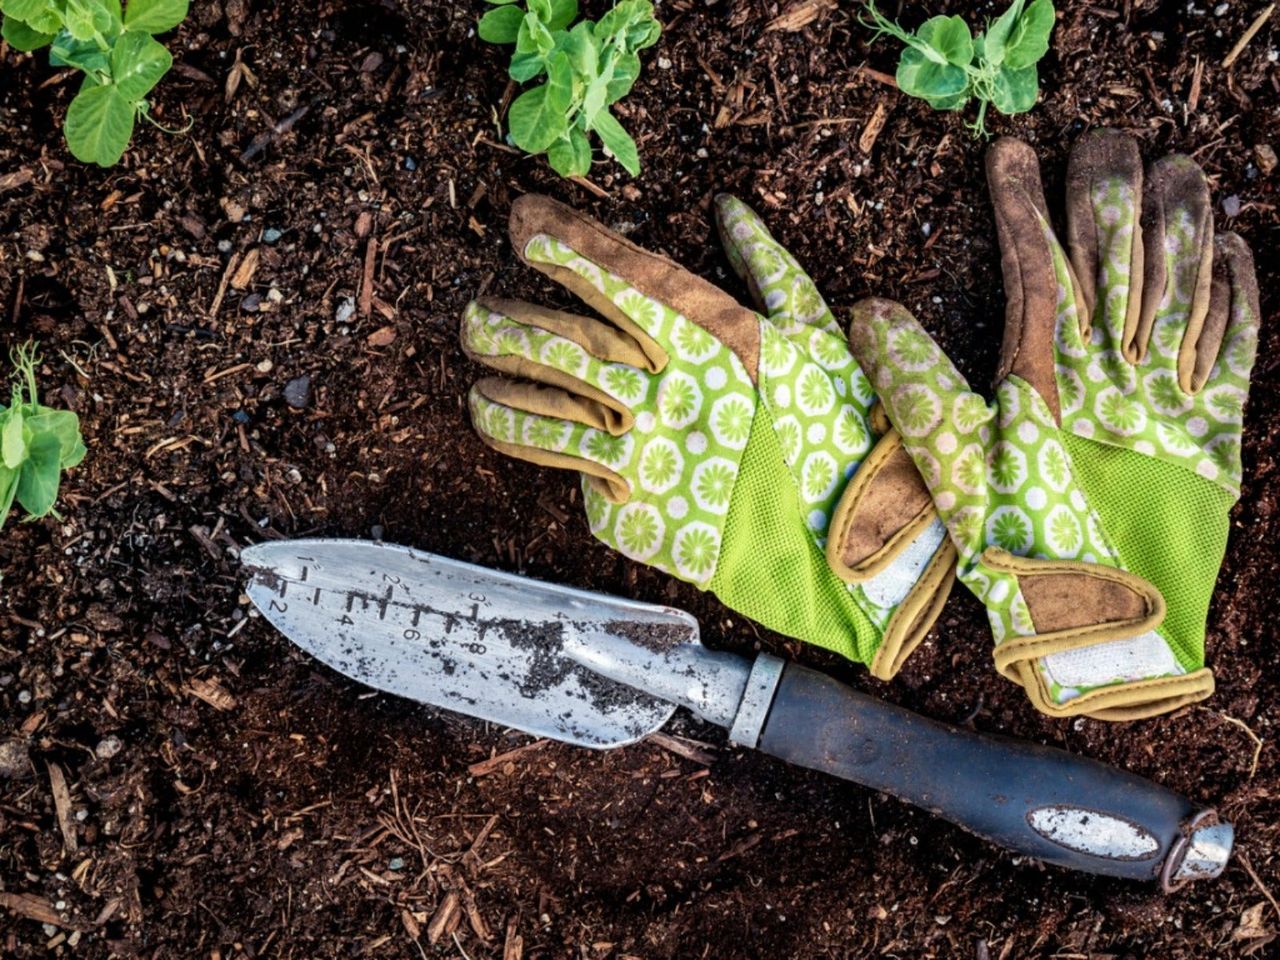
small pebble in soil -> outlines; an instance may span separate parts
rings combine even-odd
[[[24,778],[30,774],[31,770],[28,749],[26,744],[19,740],[5,740],[0,742],[0,780]]]
[[[265,229],[262,236],[263,242],[267,244],[274,244],[279,241],[283,235],[283,231],[273,227]]]
[[[411,156],[405,156],[403,161],[404,169],[411,171],[416,171],[417,167],[417,161]]]
[[[403,870],[405,866],[405,862],[403,858],[399,857],[393,857],[388,864],[388,869],[395,871]]]
[[[123,748],[123,743],[118,737],[111,735],[100,741],[95,748],[94,752],[97,757],[102,760],[108,760],[118,755]]]
[[[251,417],[245,410],[237,410],[232,415],[234,422],[241,424],[247,424],[251,422]]]
[[[338,306],[335,312],[334,319],[337,323],[345,323],[351,319],[354,315],[356,307],[354,298],[347,296]]]
[[[1239,215],[1241,207],[1240,197],[1235,194],[1231,194],[1223,199],[1222,204],[1223,212],[1230,217],[1235,217]]]
[[[289,406],[298,409],[304,409],[310,404],[311,396],[311,378],[307,374],[293,379],[287,382],[283,390],[284,399]]]
[[[269,373],[273,369],[274,365],[270,359],[264,359],[256,365],[256,370],[261,373]]]
[[[30,691],[26,690],[21,690],[18,694],[18,699],[21,704],[29,704],[32,698]]]
[[[1254,147],[1255,157],[1260,171],[1264,175],[1268,175],[1273,172],[1277,165],[1277,155],[1275,149],[1268,144],[1259,144]]]
[[[256,293],[252,293],[244,297],[240,302],[240,309],[245,312],[253,313],[258,311],[261,303],[262,297]]]
[[[1224,2],[1216,5],[1213,12],[1216,17],[1222,17],[1229,11],[1230,5]]]

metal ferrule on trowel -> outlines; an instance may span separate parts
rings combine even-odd
[[[679,705],[726,729],[736,743],[894,795],[1020,854],[1090,873],[1159,881],[1166,890],[1222,873],[1232,848],[1232,827],[1178,794],[1132,774],[1051,747],[972,732],[931,720],[849,688],[821,673],[762,653],[753,660],[702,646],[696,620],[683,611],[553,585],[387,544],[340,540],[301,540],[266,543],[245,550],[241,558],[250,571],[249,595],[263,615],[295,643],[347,676],[384,691],[577,745],[605,749],[634,742],[661,728]]]

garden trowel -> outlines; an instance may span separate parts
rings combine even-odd
[[[1050,747],[977,733],[939,723],[846,687],[822,673],[761,653],[753,660],[702,646],[697,621],[683,611],[550,584],[398,546],[366,541],[318,539],[268,542],[245,549],[241,557],[250,577],[247,593],[265,617],[296,644],[344,675],[374,688],[537,735],[585,747],[612,748],[635,742],[660,729],[681,705],[708,722],[728,728],[733,742],[894,795],[1013,851],[1077,870],[1134,879],[1159,879],[1166,890],[1222,872],[1232,848],[1233,828],[1185,798],[1140,777]]]

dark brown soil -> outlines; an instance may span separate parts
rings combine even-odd
[[[709,276],[728,283],[708,213],[714,192],[728,189],[753,202],[837,305],[874,291],[905,300],[978,383],[990,378],[1001,330],[1002,298],[978,143],[954,115],[932,113],[857,68],[893,69],[892,50],[868,47],[847,0],[799,32],[767,31],[780,2],[664,0],[665,32],[625,110],[646,167],[637,181],[600,162],[593,193],[502,147],[495,121],[511,97],[500,52],[477,41],[471,28],[481,3],[202,0],[171,43],[180,65],[158,88],[154,115],[183,136],[142,127],[123,165],[107,172],[72,162],[57,130],[74,83],[39,60],[0,49],[0,347],[39,337],[48,398],[80,412],[91,454],[65,483],[61,519],[5,525],[0,541],[0,887],[0,956],[315,957],[1223,957],[1268,955],[1280,888],[1280,644],[1280,385],[1275,172],[1260,172],[1255,147],[1280,147],[1276,22],[1263,29],[1230,71],[1219,66],[1262,3],[1064,2],[1036,111],[991,125],[1035,143],[1056,198],[1070,142],[1090,125],[1131,129],[1149,156],[1184,149],[1204,165],[1258,257],[1266,323],[1245,434],[1245,482],[1211,615],[1208,648],[1219,690],[1209,703],[1160,720],[1120,726],[1043,719],[992,669],[982,611],[962,590],[898,682],[877,684],[862,670],[762,632],[691,588],[617,557],[589,536],[573,479],[502,460],[470,433],[462,400],[475,375],[454,339],[459,311],[480,290],[565,301],[515,263],[504,237],[512,197],[536,188],[570,201]],[[668,731],[704,742],[682,756],[654,742],[602,754],[548,744],[469,770],[528,739],[373,693],[312,662],[247,611],[235,549],[267,536],[370,535],[555,581],[683,606],[698,615],[709,645],[795,657],[928,715],[1066,747],[1140,773],[1222,809],[1238,826],[1239,852],[1224,877],[1176,896],[1025,863],[893,799],[726,746],[723,732],[680,718]],[[868,154],[858,141],[878,104],[888,121]],[[373,288],[360,289],[370,244]]]

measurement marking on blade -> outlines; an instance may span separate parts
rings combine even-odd
[[[466,613],[435,608],[427,604],[395,600],[395,587],[390,585],[382,595],[376,595],[354,588],[314,586],[309,598],[311,607],[321,607],[328,598],[342,596],[345,613],[334,618],[336,622],[344,626],[356,626],[356,621],[349,615],[357,612],[356,601],[360,603],[359,612],[367,612],[376,605],[380,622],[392,619],[407,620],[411,627],[404,632],[404,639],[420,640],[423,634],[415,628],[421,627],[424,614],[440,618],[444,636],[454,636],[455,628],[464,624],[474,631],[474,638],[456,637],[470,653],[483,655],[487,648],[484,642],[491,629],[505,630],[509,622],[501,618],[482,618],[479,611],[488,598],[472,594],[470,608]],[[288,608],[273,599],[268,606],[281,613]],[[301,578],[292,578],[292,582],[301,582]]]

